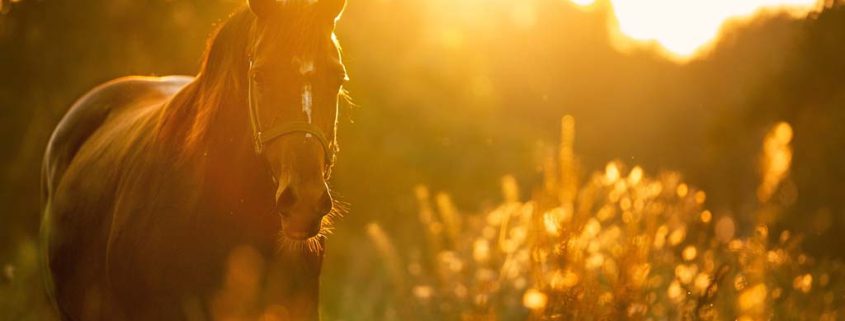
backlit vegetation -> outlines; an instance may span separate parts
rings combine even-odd
[[[403,319],[475,320],[836,320],[845,315],[841,263],[818,260],[801,251],[801,236],[786,230],[776,231],[765,224],[790,203],[790,190],[779,187],[790,167],[792,129],[788,123],[775,124],[766,138],[761,153],[761,181],[758,191],[758,206],[746,213],[716,213],[705,208],[707,193],[685,183],[679,173],[665,172],[651,176],[641,168],[614,161],[580,181],[573,149],[574,118],[564,117],[559,156],[546,162],[544,185],[533,187],[530,200],[523,200],[515,178],[507,176],[502,179],[503,202],[493,210],[477,214],[459,213],[446,193],[432,194],[425,186],[416,188],[420,218],[426,239],[421,255],[402,256],[393,248],[387,234],[375,223],[367,230],[389,267]]]

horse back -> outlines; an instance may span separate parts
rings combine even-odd
[[[116,79],[101,85],[92,90],[75,102],[56,127],[48,143],[42,168],[43,192],[45,197],[49,197],[54,190],[67,167],[81,147],[93,133],[97,131],[110,116],[125,110],[150,104],[162,104],[180,89],[193,79],[186,76],[173,76],[157,78],[153,77],[137,77],[133,76]]]

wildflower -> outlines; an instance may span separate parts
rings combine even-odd
[[[761,283],[749,288],[741,293],[739,299],[739,306],[742,311],[757,310],[763,309],[761,305],[766,301],[767,295],[767,288],[765,284]]]
[[[630,172],[628,178],[628,182],[631,186],[636,185],[642,180],[643,176],[643,171],[641,167],[637,166],[635,166]]]
[[[687,284],[691,283],[697,272],[699,268],[693,264],[690,265],[680,264],[675,267],[675,275],[683,284]]]
[[[601,230],[601,225],[595,218],[591,218],[584,227],[582,233],[582,238],[586,240],[594,238]]]
[[[706,210],[702,212],[701,211],[700,218],[703,223],[708,223],[710,222],[712,218],[712,213],[708,210]]]
[[[570,270],[563,271],[557,270],[552,274],[550,282],[551,287],[557,290],[562,290],[570,288],[576,285],[579,281],[578,275]]]
[[[679,245],[685,239],[686,235],[686,226],[682,226],[676,229],[670,234],[668,239],[670,244],[673,246]]]
[[[706,201],[706,193],[702,191],[698,191],[694,194],[694,198],[697,204],[701,205],[702,204]]]
[[[694,285],[696,289],[700,292],[704,292],[710,285],[711,281],[710,282],[710,277],[705,273],[699,273],[696,277],[694,281]]]
[[[654,245],[655,249],[661,249],[664,245],[668,231],[668,227],[665,225],[661,225],[657,230],[654,240]]]
[[[735,225],[733,220],[728,216],[723,216],[718,220],[716,224],[715,229],[716,238],[720,241],[724,243],[728,243],[734,237],[735,231]]]
[[[546,294],[537,289],[534,288],[527,290],[523,296],[523,305],[527,308],[534,310],[541,310],[545,308],[548,302],[548,298]]]
[[[797,290],[799,290],[804,293],[809,293],[812,288],[813,276],[809,273],[796,277],[793,282],[793,287]]]
[[[676,191],[677,195],[679,198],[683,198],[687,196],[689,189],[687,184],[681,183],[683,184],[678,185]]]
[[[641,263],[643,264],[638,264],[631,267],[629,271],[631,281],[634,286],[639,287],[643,285],[647,278],[649,274],[651,269],[651,265],[647,263]]]
[[[594,269],[600,267],[604,264],[605,260],[604,256],[600,253],[596,253],[587,258],[585,265],[586,269]]]
[[[667,290],[667,296],[671,299],[676,301],[681,299],[683,294],[683,290],[677,280],[676,280],[672,282]]]
[[[484,262],[488,260],[490,255],[490,249],[489,242],[485,239],[479,239],[474,242],[473,247],[473,257],[476,262]]]
[[[620,177],[620,172],[618,167],[617,166],[614,162],[611,162],[606,165],[605,174],[605,181],[608,185],[617,181]]]
[[[432,287],[419,285],[420,286],[417,286],[413,287],[412,291],[414,296],[419,299],[423,300],[427,300],[431,298],[434,292]]]
[[[695,246],[690,245],[690,246],[685,247],[683,251],[682,252],[682,257],[687,261],[691,261],[695,259],[697,255],[697,250]]]

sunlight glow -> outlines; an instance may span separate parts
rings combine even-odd
[[[718,38],[722,29],[728,22],[745,20],[765,12],[785,13],[795,17],[804,16],[818,8],[818,0],[745,0],[741,1],[729,0],[610,0],[611,10],[616,19],[614,31],[614,45],[620,49],[628,49],[632,47],[657,45],[659,50],[674,60],[685,61],[702,52]],[[569,0],[579,6],[589,0]]]
[[[689,61],[706,53],[727,30],[761,16],[784,15],[795,18],[802,18],[823,8],[827,0],[609,0],[562,0],[584,12],[599,13],[599,17],[607,23],[608,39],[616,50],[630,52],[644,49],[654,51],[670,60],[681,63]],[[544,6],[540,0],[434,0],[427,2],[428,17],[433,23],[426,37],[445,48],[455,50],[472,43],[475,31],[484,30],[501,23],[502,18],[516,29],[525,31],[544,26]]]
[[[594,0],[571,0],[572,3],[579,6],[584,7],[588,7],[594,5],[596,1]]]

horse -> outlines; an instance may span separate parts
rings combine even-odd
[[[326,235],[339,206],[332,196],[328,184],[337,151],[336,127],[339,101],[345,97],[342,87],[348,78],[334,28],[346,4],[345,0],[249,0],[217,27],[208,44],[197,76],[123,77],[98,86],[75,102],[56,127],[47,145],[42,169],[43,217],[41,225],[42,265],[49,296],[61,320],[210,320],[221,319],[318,320],[319,279]]]

